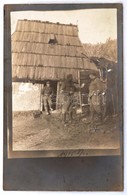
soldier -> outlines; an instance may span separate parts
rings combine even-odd
[[[67,121],[66,122],[67,118],[67,112],[69,115],[69,119],[71,123],[72,119],[72,111],[74,99],[74,94],[75,92],[80,90],[80,88],[77,88],[75,87],[73,79],[72,74],[68,74],[67,77],[67,78],[63,83],[61,90],[62,96],[62,119],[65,125]],[[82,88],[84,87],[84,83],[81,87]]]
[[[53,110],[51,106],[52,106],[52,100],[51,99],[53,94],[53,90],[51,86],[50,87],[50,82],[48,81],[47,80],[46,85],[43,89],[42,92],[44,107],[47,115],[48,115],[51,113],[49,112]]]
[[[91,80],[91,82],[89,88],[89,95],[88,100],[90,107],[91,119],[91,123],[93,123],[95,113],[99,114],[101,116],[101,120],[102,120],[105,114],[106,105],[105,98],[105,92],[106,88],[105,87],[105,83],[104,83],[98,78],[97,78],[95,74],[90,74],[90,76],[89,76]]]

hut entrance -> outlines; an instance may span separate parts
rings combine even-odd
[[[80,84],[85,83],[85,85],[83,89],[81,89],[81,98],[82,106],[88,105],[88,100],[89,88],[90,80],[89,75],[89,71],[85,70],[83,71],[81,71],[80,74]]]
[[[52,101],[52,109],[55,110],[56,110],[56,106],[57,96],[57,81],[51,81],[50,79],[50,86],[51,86],[53,90]],[[41,106],[40,107],[43,112],[45,110],[44,107],[42,96],[41,94],[40,104]],[[44,81],[43,82],[41,86],[41,91],[43,88],[44,86],[45,88],[46,82],[48,80]]]
[[[56,104],[57,90],[57,81],[50,81],[51,85],[51,86],[53,89],[53,93],[52,102],[52,106],[53,110],[56,110]]]

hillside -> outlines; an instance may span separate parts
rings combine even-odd
[[[84,49],[84,53],[89,57],[93,56],[101,58],[99,57],[103,57],[109,60],[114,61],[116,62],[117,60],[117,40],[106,39],[108,40],[104,43],[90,44],[92,43],[87,44],[83,44]]]

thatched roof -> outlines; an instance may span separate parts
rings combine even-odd
[[[97,70],[95,64],[91,62],[83,55],[83,48],[78,36],[78,30],[77,26],[72,24],[68,25],[57,23],[43,22],[39,21],[27,20],[18,20],[17,24],[16,29],[12,36],[12,55],[13,79],[37,80],[36,81],[49,79],[56,80],[65,78],[67,74],[72,74],[76,80],[78,76],[78,70],[83,69]]]

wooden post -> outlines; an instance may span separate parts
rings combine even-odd
[[[59,80],[57,83],[57,91],[56,96],[57,94],[56,101],[56,110],[60,109],[59,108],[59,101],[60,89]]]
[[[82,111],[82,102],[81,91],[79,91],[79,98],[81,113]],[[78,71],[78,82],[81,87],[80,73],[79,69]]]
[[[42,97],[42,93],[41,93],[43,88],[43,84],[40,84],[40,109],[41,113],[43,110],[43,106]]]

